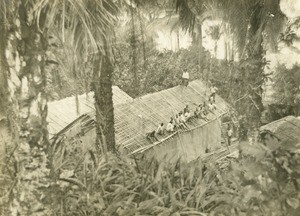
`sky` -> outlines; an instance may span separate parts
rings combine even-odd
[[[296,17],[300,16],[300,0],[281,0],[280,3],[280,8],[283,13],[287,16],[292,19],[292,18],[296,18]]]
[[[266,53],[266,59],[270,62],[269,67],[264,70],[268,73],[271,72],[276,72],[276,68],[279,64],[284,65],[285,65],[287,69],[290,69],[296,64],[300,65],[300,42],[295,41],[290,47],[282,43],[278,43],[279,52],[275,53],[268,51]],[[283,13],[289,18],[288,23],[293,21],[294,20],[298,17],[300,17],[300,0],[281,0],[280,3],[280,8]],[[272,95],[273,91],[272,86],[273,84],[274,83],[270,82],[266,85],[265,89],[264,102],[267,104],[272,102]],[[299,38],[300,36],[300,28],[296,29],[295,28],[295,32]]]
[[[287,46],[281,43],[279,46],[280,53],[276,54],[277,60],[280,64],[286,64],[287,68],[291,68],[294,64],[300,64],[300,42],[294,41],[294,42],[291,47],[287,47]],[[282,12],[289,18],[288,22],[292,22],[295,18],[300,17],[300,0],[281,0],[280,3],[280,7]],[[299,38],[300,36],[300,28],[296,29],[295,28],[295,32]]]

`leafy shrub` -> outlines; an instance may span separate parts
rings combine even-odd
[[[276,73],[274,79],[274,92],[273,97],[275,101],[275,103],[285,105],[285,107],[278,107],[279,109],[278,113],[280,116],[281,112],[280,111],[284,109],[288,109],[290,105],[293,109],[289,112],[299,116],[300,112],[299,110],[300,104],[300,66],[298,65],[294,65],[291,69],[287,69],[285,65],[279,65],[276,69]]]
[[[48,202],[52,203],[53,215],[172,215],[297,215],[300,209],[299,198],[300,156],[296,146],[283,146],[278,149],[272,149],[260,144],[250,145],[242,142],[239,146],[240,155],[236,158],[226,157],[217,161],[212,159],[205,162],[197,161],[187,164],[179,161],[175,164],[160,163],[154,160],[148,161],[142,158],[138,160],[130,159],[126,157],[118,157],[114,155],[98,156],[91,151],[87,151],[76,158],[76,162],[68,163],[62,160],[57,173],[55,183],[49,193]]]

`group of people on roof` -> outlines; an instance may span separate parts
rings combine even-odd
[[[194,120],[198,119],[202,119],[206,121],[210,121],[207,117],[208,113],[210,112],[214,113],[214,112],[217,108],[215,102],[215,97],[217,90],[217,88],[213,86],[211,89],[211,93],[208,100],[208,105],[204,100],[203,104],[199,104],[194,111],[192,115],[188,105],[186,105],[184,109],[177,114],[170,118],[170,121],[165,125],[164,123],[160,123],[157,128],[157,129],[152,131],[152,132],[146,134],[146,137],[149,141],[154,142],[159,141],[157,135],[163,136],[166,133],[172,133],[175,131],[181,130],[188,129],[188,123],[192,122]]]

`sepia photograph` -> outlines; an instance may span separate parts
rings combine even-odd
[[[300,0],[0,0],[0,216],[300,216]]]

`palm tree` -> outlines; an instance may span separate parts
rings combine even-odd
[[[108,47],[110,43],[104,39],[105,48],[106,52],[104,55],[99,55],[95,57],[93,69],[93,77],[92,88],[94,92],[95,101],[96,117],[96,132],[97,134],[96,145],[101,148],[102,153],[106,154],[107,151],[116,152],[115,143],[114,116],[113,108],[112,93],[112,80],[113,66],[111,58],[111,51]]]
[[[145,23],[142,17],[140,8],[138,6],[138,17],[140,26],[141,36],[143,52],[143,69],[146,73],[147,68],[147,64],[146,49],[145,32]]]
[[[276,23],[277,27],[282,21],[282,15],[279,9],[279,1],[273,2],[274,1],[252,0],[238,0],[234,1],[224,0],[205,0],[196,2],[188,0],[177,0],[176,3],[183,27],[190,30],[194,28],[196,20],[203,20],[203,18],[208,17],[215,19],[222,19],[225,24],[229,24],[234,36],[240,58],[240,66],[247,71],[246,76],[241,77],[245,86],[244,90],[248,96],[246,106],[249,117],[254,117],[253,121],[259,122],[260,116],[263,109],[262,98],[262,87],[265,77],[263,71],[263,69],[266,63],[263,59],[264,52],[262,43],[265,38],[263,33],[266,32],[269,40],[274,40],[278,34],[279,29],[269,28]],[[271,19],[270,13],[271,14],[275,15],[276,19]]]
[[[116,19],[117,6],[109,1],[85,1],[57,0],[53,1],[45,0],[27,1],[23,0],[19,2],[11,1],[1,1],[1,33],[5,37],[1,37],[1,70],[5,71],[1,76],[1,95],[6,95],[0,105],[6,105],[1,110],[5,116],[9,116],[9,123],[15,145],[14,152],[16,184],[13,191],[12,215],[25,215],[50,214],[43,204],[44,191],[39,188],[46,188],[50,172],[48,165],[48,150],[50,146],[46,121],[47,113],[47,105],[46,78],[49,68],[47,60],[47,40],[53,28],[60,28],[64,42],[65,31],[74,32],[74,42],[79,44],[77,52],[92,52],[99,59],[105,59],[101,63],[101,72],[94,69],[94,77],[98,85],[96,93],[96,116],[102,115],[104,123],[97,128],[103,133],[101,137],[110,137],[108,150],[114,150],[114,140],[113,117],[111,78],[112,69],[109,34]],[[79,42],[88,40],[88,46]]]
[[[67,39],[74,39],[74,44],[76,44],[76,48],[74,51],[74,56],[84,64],[84,60],[83,56],[94,56],[93,77],[92,89],[95,93],[95,104],[97,124],[97,142],[102,140],[101,144],[103,144],[103,137],[106,137],[107,145],[108,150],[115,150],[114,127],[113,128],[114,120],[112,98],[112,88],[111,79],[112,67],[108,66],[112,64],[113,59],[110,50],[113,25],[116,21],[116,16],[118,9],[117,5],[107,0],[99,2],[97,1],[81,1],[75,2],[67,0],[63,1],[56,0],[54,4],[47,0],[43,0],[40,5],[44,6],[37,9],[38,13],[36,13],[38,17],[39,11],[48,10],[50,19],[48,23],[47,27],[55,26],[62,29],[62,39],[66,31],[70,32],[75,35]],[[60,22],[53,23],[53,20],[60,20]],[[79,70],[76,67],[74,71]],[[104,62],[109,62],[108,65]],[[101,118],[102,122],[99,121]],[[101,60],[106,59],[105,61]]]
[[[1,43],[1,61],[6,67],[3,68],[3,85],[5,88],[1,91],[8,93],[1,104],[7,106],[3,113],[9,117],[8,121],[10,132],[14,146],[8,146],[15,149],[11,154],[14,154],[14,176],[18,181],[17,185],[12,192],[14,199],[13,198],[14,215],[21,212],[27,214],[33,212],[28,208],[21,204],[20,193],[24,194],[26,200],[32,203],[33,208],[39,208],[39,202],[33,194],[38,191],[34,189],[44,186],[43,182],[48,174],[47,161],[44,151],[48,146],[48,136],[46,120],[47,110],[47,102],[45,88],[46,79],[45,74],[47,67],[45,63],[45,55],[44,51],[46,46],[45,39],[42,34],[38,31],[35,19],[30,21],[29,20],[24,0],[20,2],[3,2],[1,9],[1,26],[4,37]],[[34,188],[31,183],[36,184]]]
[[[136,7],[132,6],[134,5],[132,3],[129,7],[131,19],[130,21],[131,25],[131,29],[130,44],[131,50],[132,48],[131,55],[132,63],[133,81],[133,86],[134,90],[133,91],[135,95],[134,95],[135,97],[138,93],[139,89],[139,82],[137,64],[137,39],[136,26],[135,22],[137,10],[136,11]]]
[[[212,14],[211,13],[207,8],[205,4],[205,0],[198,1],[182,0],[175,0],[175,8],[176,10],[179,14],[179,18],[181,25],[183,29],[190,32],[193,36],[193,43],[196,44],[199,51],[198,56],[199,69],[199,73],[202,74],[203,80],[204,78],[204,74],[202,73],[203,65],[203,57],[202,34],[202,25],[205,20],[211,18]]]
[[[258,0],[254,1],[246,0],[241,1],[217,1],[216,6],[220,11],[223,9],[223,18],[225,22],[229,24],[235,36],[239,50],[240,60],[240,66],[246,70],[246,76],[244,76],[243,81],[245,87],[245,91],[248,95],[246,103],[247,105],[247,113],[250,118],[255,124],[259,124],[262,110],[263,112],[262,95],[263,91],[262,87],[265,80],[264,68],[266,64],[264,57],[264,51],[263,42],[266,43],[276,44],[276,42],[280,29],[275,29],[271,26],[280,26],[283,20],[283,16],[279,8],[279,1],[266,1]],[[275,45],[273,50],[276,50]]]

